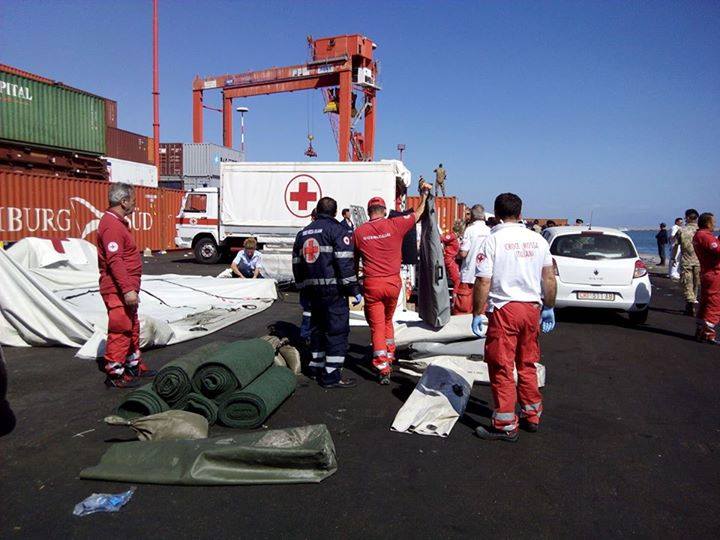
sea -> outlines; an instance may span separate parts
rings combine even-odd
[[[659,229],[651,230],[644,230],[634,229],[626,230],[622,229],[633,241],[639,254],[646,255],[652,255],[657,257],[657,243],[655,237]],[[716,236],[719,231],[715,231]]]

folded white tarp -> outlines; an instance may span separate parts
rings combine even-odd
[[[398,412],[391,427],[392,431],[447,437],[457,421],[464,412],[469,399],[473,383],[489,383],[488,365],[482,361],[473,361],[463,357],[453,356],[437,356],[418,360],[400,360],[401,372],[415,376],[422,375],[411,395]],[[536,363],[539,387],[545,385],[545,366]]]
[[[453,358],[453,365],[458,365],[466,372],[472,375],[474,383],[483,384],[490,384],[488,365],[483,361],[465,357],[444,355],[439,355],[417,359],[399,359],[400,371],[405,374],[416,377],[420,377],[428,367],[445,358]],[[535,363],[539,387],[545,386],[546,373],[546,369],[544,365],[540,363]],[[515,370],[514,375],[515,382],[517,380],[517,373]]]
[[[468,361],[460,357],[438,356],[427,368],[408,399],[398,412],[390,429],[394,431],[447,437],[460,416],[465,412],[472,388],[474,376],[465,369]]]
[[[436,329],[421,321],[409,321],[396,325],[395,330],[395,340],[398,347],[402,348],[414,343],[423,342],[430,342],[447,343],[476,338],[471,329],[472,317],[471,313],[464,315],[455,315],[450,317],[450,322],[440,329]]]
[[[414,343],[409,346],[409,351],[411,359],[418,359],[442,355],[468,357],[475,360],[481,360],[484,358],[485,338],[479,338],[470,340],[451,343],[423,342]]]
[[[94,245],[82,240],[73,239],[59,243],[35,238],[22,240],[7,251],[0,251],[0,272],[4,278],[0,290],[0,344],[15,346],[62,345],[81,348],[77,356],[91,358],[103,355],[107,322],[106,310],[98,291],[97,257]],[[140,297],[141,347],[168,345],[206,335],[266,309],[276,298],[275,280],[228,280],[202,276],[157,275],[143,276]]]

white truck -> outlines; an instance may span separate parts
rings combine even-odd
[[[297,232],[309,223],[311,213],[320,197],[327,196],[334,198],[338,205],[338,218],[342,208],[365,207],[369,199],[375,196],[382,197],[390,209],[394,208],[397,194],[405,192],[411,181],[410,173],[399,160],[384,160],[375,162],[251,162],[221,163],[220,188],[199,188],[186,192],[176,223],[176,245],[181,248],[192,248],[198,262],[210,264],[218,262],[224,254],[241,247],[244,240],[251,236],[256,238],[260,246],[285,246],[284,251],[291,247]],[[289,251],[286,263],[290,264]]]

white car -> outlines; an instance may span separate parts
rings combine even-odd
[[[651,286],[646,265],[640,258],[630,237],[617,229],[583,226],[579,227],[551,227],[542,232],[550,247],[557,283],[557,308],[582,307],[608,309],[628,312],[631,323],[640,324],[646,322],[651,296]]]

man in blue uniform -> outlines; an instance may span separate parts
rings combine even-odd
[[[355,379],[342,378],[342,369],[348,346],[349,324],[349,314],[348,297],[353,298],[354,305],[359,304],[362,299],[354,265],[354,248],[352,236],[343,225],[336,221],[337,202],[329,197],[322,197],[317,204],[317,218],[297,234],[293,249],[293,271],[295,282],[303,297],[309,300],[311,308],[311,326],[310,345],[312,356],[310,367],[323,388],[350,388],[355,386]]]

